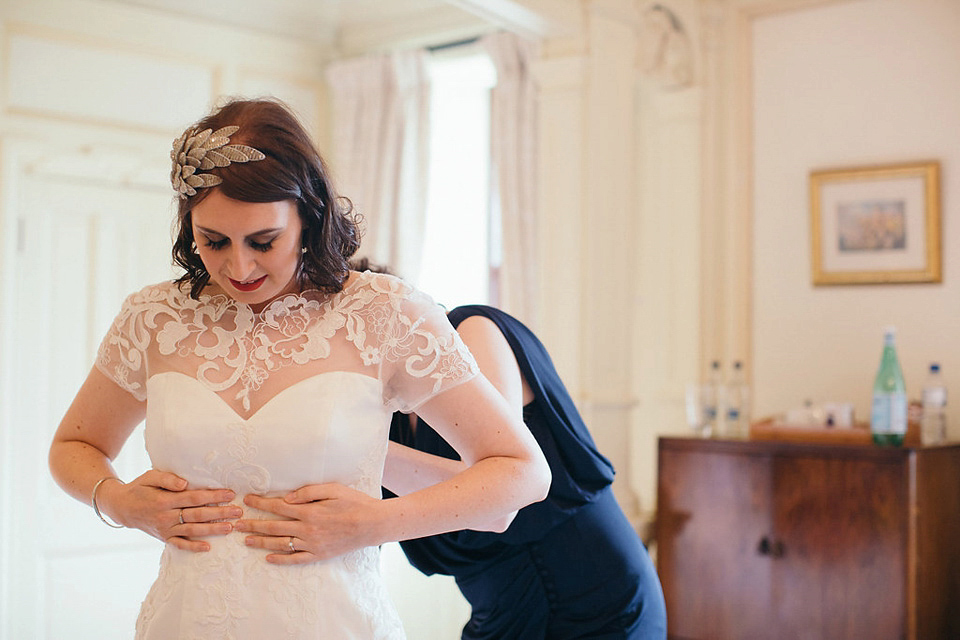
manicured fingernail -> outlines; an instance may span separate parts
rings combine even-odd
[[[250,537],[245,538],[245,544],[248,546],[253,546],[254,542],[254,540],[252,536]]]

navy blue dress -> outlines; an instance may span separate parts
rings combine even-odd
[[[535,397],[523,410],[523,418],[545,454],[553,475],[548,498],[521,510],[505,533],[461,531],[401,542],[401,546],[411,564],[425,574],[452,574],[473,612],[461,635],[464,640],[555,639],[662,639],[666,637],[666,613],[660,582],[645,548],[615,500],[610,486],[614,475],[611,463],[599,453],[541,341],[523,324],[504,312],[488,306],[474,305],[456,308],[447,315],[455,328],[466,318],[480,314],[495,322],[507,340]],[[396,413],[389,438],[399,443],[435,455],[458,459],[454,450],[421,419],[413,430],[407,415]]]

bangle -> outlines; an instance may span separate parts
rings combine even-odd
[[[122,484],[125,484],[120,479],[111,476],[100,479],[95,485],[92,491],[91,502],[94,510],[96,514],[104,523],[113,528],[125,528],[123,525],[112,523],[104,517],[99,508],[97,501],[97,493],[102,483],[108,480],[116,480]]]

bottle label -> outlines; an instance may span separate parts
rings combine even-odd
[[[871,429],[874,433],[885,434],[905,434],[907,429],[907,401],[904,393],[874,393],[871,418]]]
[[[928,387],[923,390],[922,400],[924,407],[941,408],[946,407],[947,398],[946,389],[943,387]]]

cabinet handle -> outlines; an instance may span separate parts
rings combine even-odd
[[[785,547],[782,541],[771,541],[767,536],[763,536],[759,542],[757,549],[758,555],[766,555],[775,558],[782,558],[785,554]]]
[[[758,545],[757,551],[759,555],[770,555],[771,551],[771,545],[770,541],[767,536],[763,536]]]

